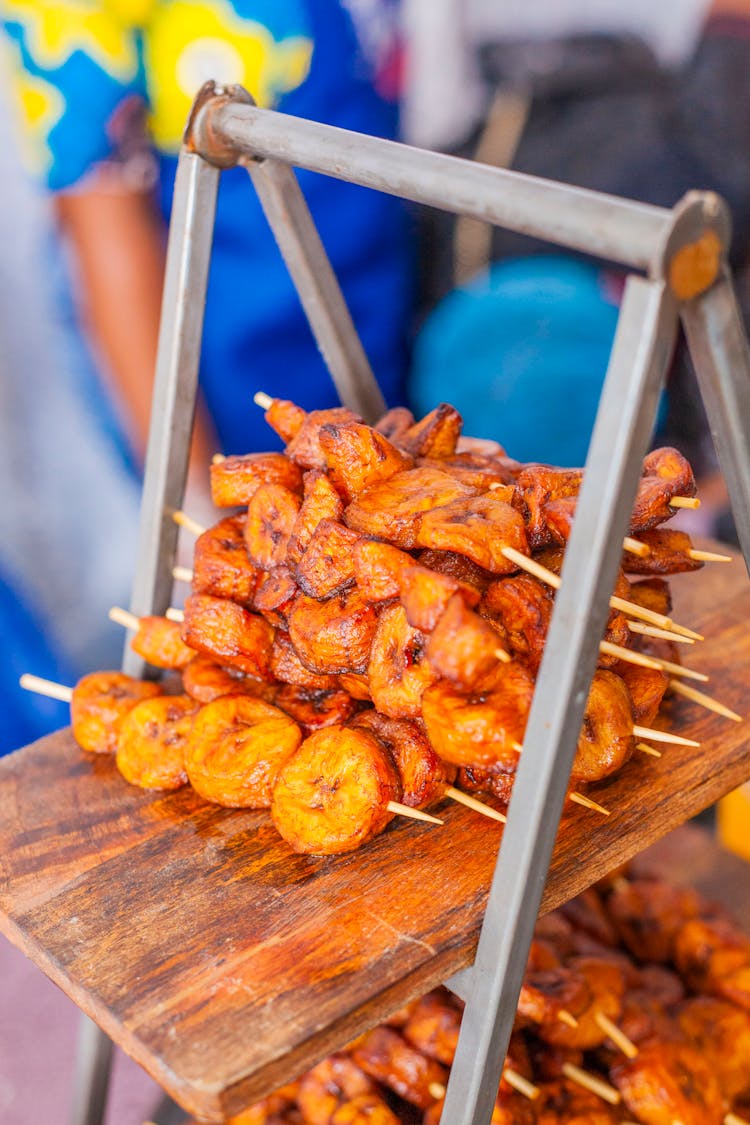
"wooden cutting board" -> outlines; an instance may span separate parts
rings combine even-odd
[[[295,856],[276,834],[266,813],[223,810],[208,806],[189,790],[159,796],[131,788],[119,777],[111,760],[85,755],[64,730],[0,761],[0,929],[193,1115],[215,1122],[239,1110],[471,961],[503,828],[448,801],[439,809],[446,822],[442,829],[396,819],[384,834],[350,857],[319,859]],[[750,777],[750,725],[730,722],[677,698],[669,705],[673,729],[702,741],[700,750],[664,747],[660,760],[638,754],[617,777],[591,791],[612,812],[608,819],[571,805],[562,823],[543,907],[552,909]],[[750,586],[741,560],[675,580],[675,619],[704,633],[707,641],[686,651],[689,664],[712,675],[709,691],[742,714],[750,714]]]

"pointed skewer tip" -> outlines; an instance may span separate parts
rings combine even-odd
[[[262,391],[258,391],[253,395],[253,400],[255,404],[265,411],[267,411],[272,406],[274,399],[266,393]]]

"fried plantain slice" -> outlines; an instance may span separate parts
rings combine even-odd
[[[494,579],[494,576],[463,555],[450,551],[428,549],[419,551],[417,558],[418,563],[436,572],[454,578],[462,584],[473,587],[481,594]]]
[[[356,700],[362,702],[371,702],[368,676],[354,673],[344,673],[337,677],[341,688],[349,694]]]
[[[275,698],[275,704],[294,719],[301,727],[305,736],[329,726],[348,722],[357,711],[359,705],[346,691],[313,689],[294,685],[284,685],[278,689]]]
[[[261,484],[249,502],[244,532],[245,542],[250,560],[262,570],[268,571],[285,563],[287,558],[287,548],[300,508],[300,499],[284,486],[273,484]]]
[[[705,565],[702,561],[691,558],[689,553],[693,546],[690,536],[684,532],[673,529],[658,528],[639,532],[639,540],[650,548],[650,553],[643,558],[626,551],[623,557],[623,569],[629,574],[662,575],[693,571],[700,569]]]
[[[356,583],[367,601],[378,602],[392,599],[398,596],[401,588],[400,577],[401,571],[414,565],[412,556],[384,542],[359,538],[353,549],[353,559]]]
[[[336,520],[324,519],[317,527],[297,566],[296,575],[300,587],[307,595],[322,600],[354,584],[355,576],[354,550],[361,537]]]
[[[510,648],[527,662],[532,672],[536,673],[541,663],[548,629],[554,605],[554,597],[551,589],[533,577],[523,573],[495,580],[486,590],[482,602],[482,609],[503,626]]]
[[[666,447],[652,451],[644,460],[642,474],[631,518],[631,530],[638,534],[668,520],[675,514],[669,502],[674,496],[694,497],[697,490],[692,469],[685,457],[674,448]]]
[[[375,429],[391,441],[397,440],[398,436],[415,424],[415,418],[412,412],[406,407],[395,407],[387,411],[375,424]]]
[[[396,1029],[380,1026],[375,1028],[358,1039],[352,1050],[352,1058],[365,1072],[405,1100],[423,1110],[429,1107],[435,1100],[429,1088],[436,1084],[444,1086],[447,1082],[448,1072],[442,1065],[415,1049]]]
[[[325,1059],[301,1078],[297,1098],[297,1102],[307,1125],[330,1125],[333,1116],[339,1107],[359,1097],[377,1094],[376,1086],[353,1061],[347,1054],[337,1053]]]
[[[516,660],[498,667],[496,689],[483,695],[459,693],[448,681],[440,681],[425,692],[422,702],[422,715],[428,738],[440,757],[459,766],[482,767],[500,764],[513,771],[519,758],[515,745],[523,742],[524,733],[534,691],[534,679],[526,666]]]
[[[307,412],[290,400],[274,399],[264,416],[266,421],[285,443],[289,443],[300,431],[307,417]]]
[[[352,589],[341,593],[323,602],[300,594],[289,615],[289,635],[295,650],[301,661],[313,671],[329,674],[352,672],[361,673],[367,670],[371,647],[377,624],[377,614],[371,603],[364,599],[358,590]]]
[[[523,518],[511,505],[489,494],[482,496],[459,499],[422,514],[415,537],[417,546],[453,551],[466,556],[479,566],[493,573],[509,573],[518,568],[501,554],[504,547],[511,547],[528,555],[528,547]]]
[[[456,1050],[461,1021],[462,1009],[458,1002],[447,989],[440,988],[427,994],[413,1004],[408,1013],[408,1017],[403,1026],[403,1034],[406,1039],[428,1057],[433,1058],[447,1066],[452,1065]]]
[[[399,1125],[400,1118],[395,1115],[388,1105],[379,1094],[363,1094],[341,1104],[330,1119],[330,1125]]]
[[[454,407],[442,402],[437,407],[399,436],[399,444],[414,457],[445,458],[454,454],[460,437],[463,423],[462,417]]]
[[[324,519],[341,521],[344,511],[344,503],[326,474],[319,470],[312,470],[304,473],[304,498],[289,540],[287,555],[288,564],[293,567],[298,564],[316,529]]]
[[[496,653],[500,646],[500,638],[490,623],[467,607],[461,594],[456,592],[450,599],[444,612],[427,640],[426,655],[430,663],[440,676],[465,689],[473,688],[481,678],[493,671],[498,661]]]
[[[424,632],[431,632],[446,609],[451,598],[459,591],[465,603],[470,606],[474,606],[480,601],[480,595],[476,587],[468,585],[448,575],[439,573],[418,564],[413,564],[403,568],[398,577],[398,586],[401,602],[404,607],[409,625]]]
[[[194,699],[203,704],[208,703],[222,696],[232,694],[248,694],[272,703],[277,689],[272,685],[249,677],[236,668],[224,667],[208,657],[195,654],[193,660],[183,669],[182,679],[185,692]]]
[[[325,456],[327,470],[335,486],[347,502],[351,501],[359,492],[400,472],[413,467],[413,458],[399,450],[381,433],[364,423],[351,422],[341,425],[329,423],[321,427],[319,440]]]
[[[120,725],[124,718],[135,705],[144,700],[162,695],[161,688],[153,682],[137,680],[119,671],[104,671],[88,674],[80,679],[73,690],[71,704],[71,722],[74,738],[83,750],[94,753],[116,753]]]
[[[195,545],[192,588],[193,592],[229,599],[246,606],[251,603],[261,574],[249,559],[244,539],[245,517],[231,516],[222,520],[198,537]]]
[[[669,683],[669,677],[664,670],[647,668],[621,661],[615,667],[616,673],[624,682],[630,694],[633,719],[634,724],[651,727],[657,715]]]
[[[618,1061],[611,1070],[611,1080],[620,1092],[625,1106],[636,1119],[652,1125],[665,1125],[679,1121],[685,1125],[716,1125],[724,1120],[725,1108],[715,1073],[702,1053],[691,1046],[680,1042],[671,1042],[660,1039],[640,1044],[637,1058]]]
[[[393,816],[388,807],[389,802],[400,800],[400,787],[395,767],[387,754],[374,737],[366,732],[336,725],[317,732],[305,740],[299,749],[280,771],[273,792],[271,815],[278,831],[296,852],[325,855],[352,851],[383,830]]]
[[[302,474],[300,468],[281,453],[267,452],[227,457],[211,464],[210,469],[211,494],[214,505],[219,508],[233,508],[247,505],[261,484],[267,483],[283,486],[293,492],[302,494]]]
[[[243,672],[262,680],[271,680],[270,663],[271,648],[273,641],[273,628],[261,617],[251,613],[229,600],[195,594],[188,597],[185,604],[182,631],[183,640],[194,650],[213,658],[220,664],[238,668]]]
[[[530,464],[523,467],[516,479],[517,489],[527,510],[526,531],[532,551],[547,545],[553,540],[547,524],[546,507],[552,501],[577,496],[580,490],[583,478],[583,471],[578,469],[562,469],[542,464]]]
[[[344,425],[350,422],[362,423],[364,419],[346,407],[338,407],[322,410],[313,411],[307,414],[301,426],[286,448],[286,455],[297,464],[306,469],[326,469],[325,453],[320,442],[321,428],[326,425]]]
[[[664,579],[654,577],[636,582],[629,586],[627,594],[621,595],[641,606],[668,617],[672,608],[672,601],[671,594],[668,584]]]
[[[187,783],[185,767],[185,750],[200,705],[192,698],[184,696],[161,696],[140,702],[128,713],[120,726],[117,743],[116,762],[119,771],[130,784],[149,789],[175,790]]]
[[[426,689],[440,677],[425,655],[426,635],[409,626],[403,606],[395,604],[385,608],[380,615],[372,644],[368,670],[371,697],[377,710],[391,718],[416,718],[420,715],[422,697]]]
[[[418,466],[439,469],[481,492],[489,490],[491,486],[513,486],[514,476],[508,465],[503,459],[484,456],[478,453],[456,453],[449,457],[439,459],[435,458],[421,458],[417,461]],[[510,493],[501,497],[509,500]]]
[[[457,500],[474,496],[475,491],[442,471],[425,468],[418,468],[399,473],[373,486],[358,495],[346,510],[344,519],[348,527],[367,535],[382,539],[406,550],[417,547],[417,532],[424,513]]]
[[[301,662],[295,650],[288,633],[284,630],[278,629],[275,634],[271,654],[271,671],[274,677],[283,683],[321,691],[334,691],[338,686],[338,678],[334,675],[330,675],[313,672]]]
[[[595,674],[590,690],[571,774],[572,781],[588,783],[600,780],[617,771],[630,757],[634,747],[633,730],[633,720],[630,695],[624,681],[613,672],[599,669]]]
[[[498,763],[488,767],[467,766],[458,769],[457,786],[469,792],[482,792],[491,794],[507,807],[511,797],[515,776],[516,763]]]
[[[246,695],[223,696],[204,706],[195,720],[185,755],[185,766],[191,785],[206,800],[228,807],[266,808],[270,805],[273,786],[279,771],[301,744],[302,736],[299,726],[283,711],[261,700]]]
[[[144,616],[139,619],[139,627],[131,641],[131,648],[146,661],[156,667],[167,669],[183,669],[194,657],[194,651],[182,641],[179,624],[160,616]]]
[[[455,767],[441,761],[431,746],[421,727],[415,721],[391,719],[374,710],[370,710],[359,713],[351,724],[354,728],[369,730],[388,751],[397,768],[402,788],[401,803],[411,807],[422,808],[439,799],[443,794],[446,786],[452,784],[456,773]]]
[[[252,607],[274,626],[285,627],[288,613],[298,592],[298,587],[287,565],[283,564],[263,574],[252,601]]]

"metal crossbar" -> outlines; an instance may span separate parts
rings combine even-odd
[[[300,167],[498,225],[648,273],[628,279],[564,565],[474,965],[448,982],[467,1002],[442,1116],[447,1125],[489,1125],[562,808],[629,516],[679,324],[682,317],[729,493],[746,562],[750,565],[750,356],[726,263],[729,223],[724,203],[711,193],[690,193],[671,211],[416,149],[256,108],[244,90],[207,84],[195,101],[180,159],[171,228],[137,571],[131,608],[138,615],[163,612],[168,605],[176,535],[170,516],[180,502],[185,481],[218,169],[242,165],[249,171],[342,401],[372,421],[383,408],[381,396],[292,168]],[[100,1125],[100,1116],[78,1117],[73,1125]]]

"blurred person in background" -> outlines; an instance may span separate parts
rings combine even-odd
[[[750,245],[750,0],[635,0],[626,6],[609,0],[406,0],[410,47],[405,126],[410,140],[516,170],[670,208],[690,188],[717,190],[728,202],[733,214],[732,266],[738,271],[746,264]],[[428,314],[417,341],[409,394],[420,412],[449,396],[465,416],[467,432],[501,440],[515,458],[571,465],[583,464],[615,329],[623,279],[619,269],[501,229],[433,213],[425,236],[422,296]],[[679,444],[705,476],[716,467],[702,410],[686,359],[681,354],[670,379],[669,410],[662,409],[660,440]]]

